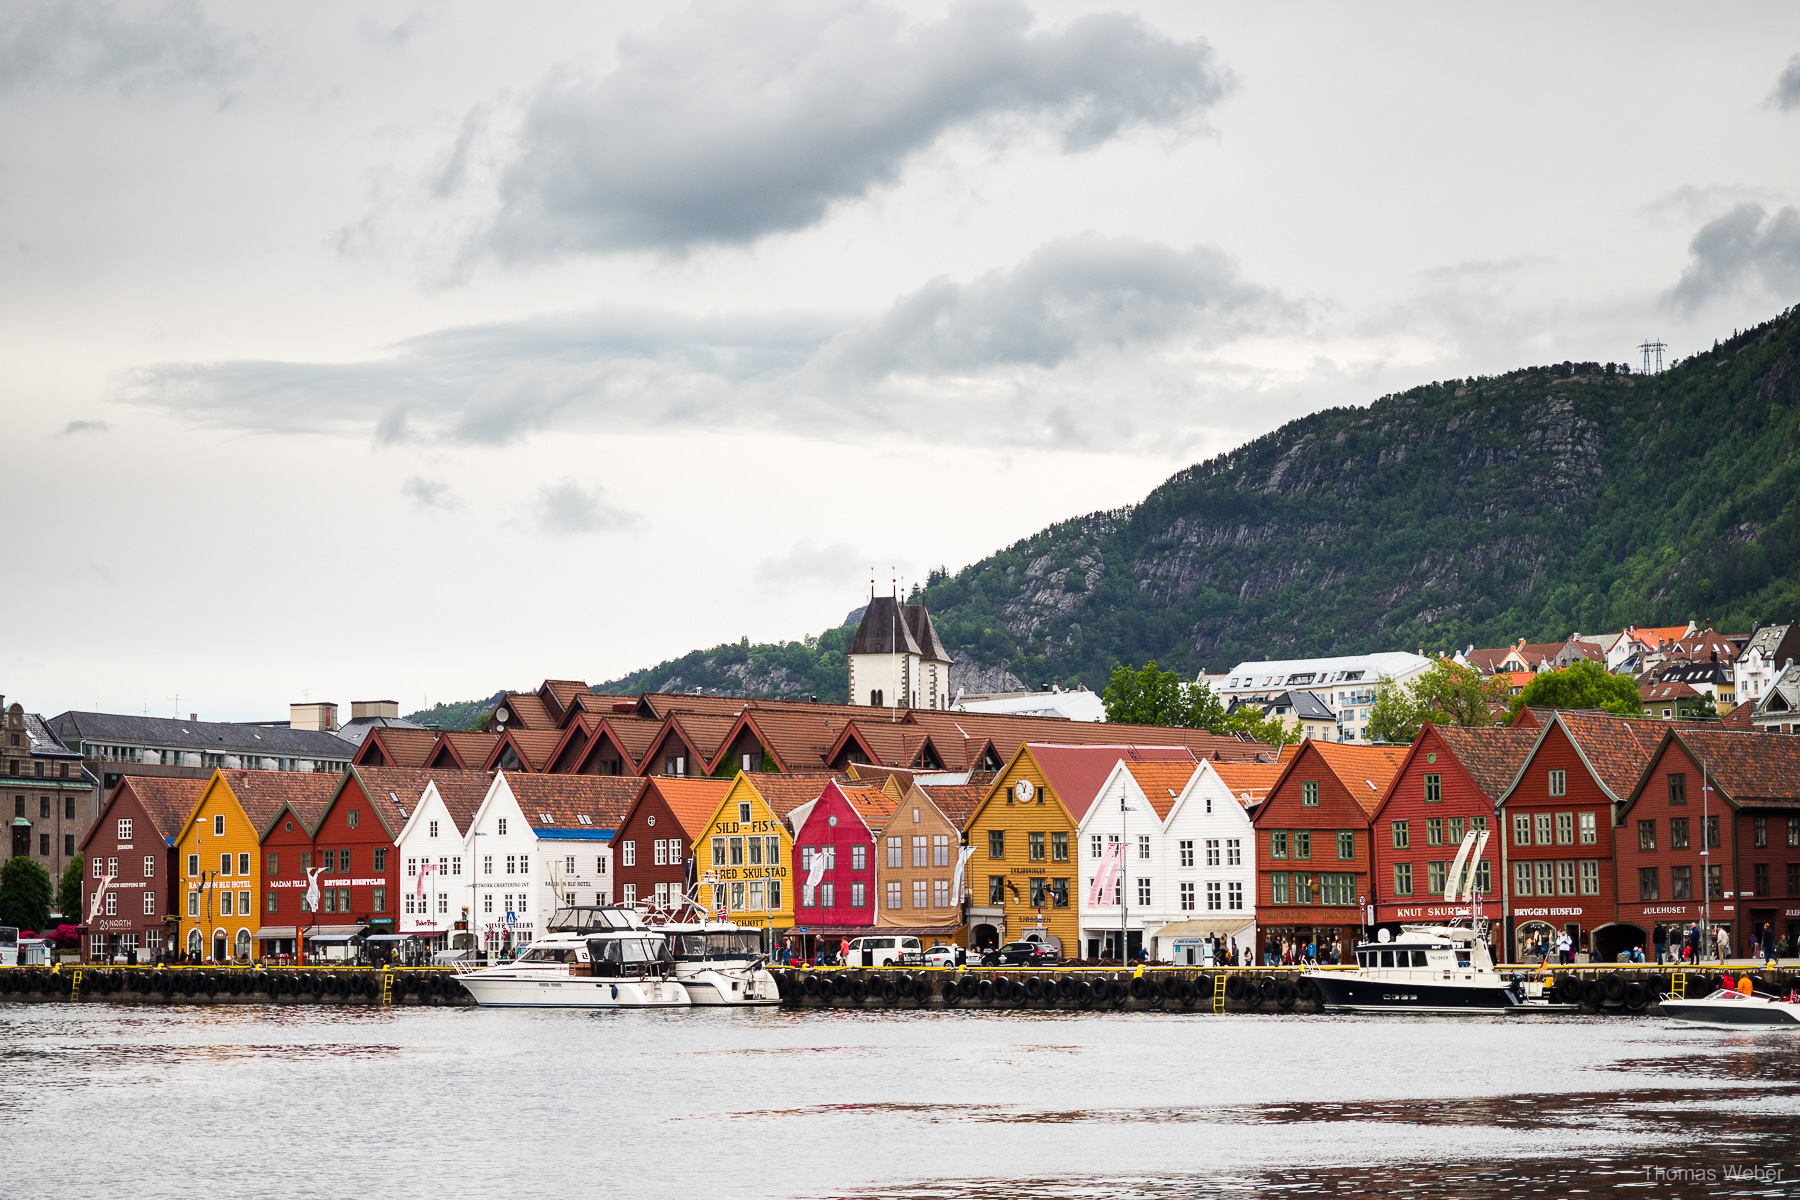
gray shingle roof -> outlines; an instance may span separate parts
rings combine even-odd
[[[68,750],[53,734],[42,716],[38,714],[24,713],[25,729],[31,745],[31,754],[40,757],[59,757],[80,758],[78,754]]]
[[[69,711],[48,719],[49,732],[65,746],[78,741],[152,748],[257,756],[347,760],[355,754],[355,746],[332,733],[275,726],[196,721],[128,715]]]

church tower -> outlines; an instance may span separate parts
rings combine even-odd
[[[849,703],[874,707],[948,709],[950,705],[949,675],[953,663],[924,605],[903,605],[893,594],[886,598],[872,595],[856,635],[847,652],[849,668]]]

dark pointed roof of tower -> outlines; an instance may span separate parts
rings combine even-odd
[[[915,641],[921,648],[922,657],[928,661],[954,662],[937,633],[925,604],[903,606],[902,611]]]
[[[923,655],[923,650],[913,632],[913,623],[906,607],[899,604],[895,598],[875,596],[871,599],[847,654],[889,654],[905,652]]]

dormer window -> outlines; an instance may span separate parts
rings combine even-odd
[[[579,824],[586,826],[592,826],[592,821],[586,814],[578,814],[577,819]]]
[[[554,819],[552,815],[545,812],[540,812],[540,817],[543,824],[554,824]]]

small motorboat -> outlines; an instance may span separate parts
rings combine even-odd
[[[1800,1028],[1800,1002],[1790,999],[1781,999],[1728,988],[1720,988],[1705,997],[1693,999],[1666,997],[1660,1001],[1662,1013],[1677,1022],[1715,1027],[1781,1027]]]
[[[635,909],[611,906],[559,908],[552,918],[549,930],[510,962],[492,966],[470,963],[456,963],[456,980],[480,1006],[600,1008],[689,1007],[692,1001],[685,985],[678,980],[668,940],[662,933],[647,928]]]

